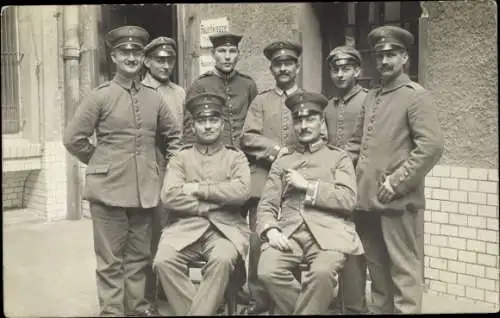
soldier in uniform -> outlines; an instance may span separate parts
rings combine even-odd
[[[247,309],[249,314],[257,314],[268,310],[268,296],[257,275],[257,268],[260,252],[260,240],[258,235],[255,231],[256,227],[256,208],[270,168],[273,162],[295,146],[296,139],[293,128],[292,118],[289,110],[285,105],[286,98],[291,94],[303,91],[296,85],[296,78],[300,70],[299,58],[302,52],[302,46],[288,41],[277,41],[270,44],[265,48],[263,53],[270,62],[270,70],[275,79],[276,86],[261,93],[256,97],[250,106],[244,125],[241,143],[242,149],[250,160],[252,181],[251,186],[251,197],[247,205],[249,210],[249,221],[252,232],[250,244],[249,267],[248,287],[251,295],[250,305]]]
[[[413,44],[413,35],[404,29],[393,26],[382,26],[371,31],[368,36],[368,42],[373,51],[377,69],[380,74],[381,86],[370,90],[363,104],[361,114],[356,123],[353,135],[348,142],[346,148],[355,163],[359,196],[358,203],[360,211],[358,228],[366,253],[367,264],[372,278],[372,298],[373,310],[377,313],[421,313],[423,288],[421,244],[423,235],[423,211],[425,207],[424,186],[424,177],[438,161],[442,155],[444,144],[434,104],[427,90],[410,80],[403,67],[409,60],[407,49]]]
[[[224,96],[225,101],[223,109],[223,118],[225,123],[221,138],[224,144],[232,145],[239,148],[242,128],[250,104],[257,94],[257,87],[255,82],[251,77],[240,72],[235,69],[239,56],[239,51],[238,46],[242,36],[224,32],[225,33],[218,33],[209,37],[213,45],[211,52],[215,61],[215,65],[214,69],[205,73],[200,75],[189,88],[187,92],[187,99],[202,92],[209,92]],[[191,129],[192,125],[191,123],[192,119],[189,113],[186,113],[184,120],[184,143],[194,143],[195,138]]]
[[[163,229],[154,265],[175,315],[214,315],[221,304],[233,270],[243,261],[248,249],[249,231],[245,220],[241,215],[241,207],[248,198],[250,182],[250,173],[248,163],[244,153],[230,145],[224,145],[221,138],[224,124],[222,117],[222,110],[226,101],[223,96],[210,93],[203,93],[186,100],[186,107],[193,117],[193,130],[197,139],[195,144],[187,145],[175,156],[169,162],[162,192],[162,201],[175,220]],[[204,274],[197,292],[186,271],[186,266],[191,260],[207,260],[207,266],[202,270]]]
[[[280,313],[285,315],[294,314],[303,315],[326,314],[337,294],[338,272],[343,268],[346,255],[359,255],[363,253],[363,248],[350,216],[356,201],[357,191],[353,165],[347,153],[339,148],[327,146],[321,137],[321,129],[324,109],[328,101],[322,94],[308,92],[292,94],[285,102],[292,114],[294,128],[298,142],[294,151],[279,158],[273,163],[257,209],[257,231],[264,241],[258,267],[258,273]],[[301,285],[294,277],[293,270],[303,261],[311,267],[304,275]]]
[[[331,51],[327,58],[327,63],[329,68],[332,81],[336,89],[336,95],[330,99],[325,110],[325,121],[328,133],[328,144],[344,149],[348,139],[350,138],[354,129],[355,120],[359,116],[362,104],[366,96],[366,90],[356,83],[361,71],[361,57],[359,52],[352,46],[338,46]],[[365,297],[366,281],[366,264],[364,259],[364,255],[353,255],[348,257],[343,271],[344,279],[349,283],[344,285],[344,302],[346,310],[351,313],[365,313],[368,311]],[[356,225],[356,213],[353,217]]]
[[[139,82],[139,75],[144,57],[143,49],[148,40],[148,32],[142,28],[133,26],[125,26],[110,31],[106,36],[106,42],[111,49],[111,56],[118,69],[112,81],[106,82],[95,89],[83,100],[66,128],[63,142],[69,152],[87,165],[84,198],[89,201],[93,225],[95,251],[97,259],[97,286],[101,315],[122,315],[149,314],[149,305],[145,298],[146,271],[150,256],[152,213],[159,203],[161,182],[155,151],[155,137],[158,133],[162,138],[167,158],[180,147],[180,127],[160,94]],[[95,131],[98,143],[92,144],[89,139]]]
[[[166,102],[176,116],[176,120],[182,128],[183,113],[185,94],[184,89],[170,80],[170,77],[176,64],[176,41],[168,37],[158,37],[151,41],[144,49],[145,57],[144,64],[147,70],[146,74],[141,83],[159,92],[164,98]],[[166,221],[166,214],[164,208],[160,204],[153,215],[152,232],[151,257],[151,262],[155,255],[163,226]],[[157,135],[157,155],[156,159],[160,170],[160,178],[163,179],[167,162],[164,160],[165,156],[165,149],[160,135]],[[150,302],[154,300],[156,283],[156,279],[151,266],[148,270],[146,289],[146,295]]]

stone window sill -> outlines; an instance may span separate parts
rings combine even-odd
[[[42,150],[40,144],[32,143],[28,140],[23,138],[13,137],[6,135],[2,135],[2,167],[4,172],[18,171],[37,170],[41,169]]]

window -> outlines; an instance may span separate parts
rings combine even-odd
[[[1,64],[2,74],[1,78],[2,118],[2,134],[12,134],[19,133],[21,129],[21,121],[19,91],[19,65],[23,56],[18,50],[17,9],[13,6],[2,8],[1,21]]]
[[[402,27],[411,32],[415,37],[414,45],[409,50],[410,57],[407,72],[412,80],[418,81],[418,24],[421,11],[419,1],[393,1],[389,2],[352,2],[318,3],[314,7],[319,18],[323,43],[323,62],[334,47],[347,44],[353,45],[362,54],[362,71],[359,81],[363,87],[370,88],[378,83],[377,74],[367,41],[367,35],[374,28],[381,25],[393,25]],[[333,91],[329,72],[327,67],[323,67],[323,90],[326,95],[332,95]]]

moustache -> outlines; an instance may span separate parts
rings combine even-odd
[[[382,66],[381,69],[383,71],[391,71],[392,69],[392,67],[388,66]]]
[[[299,134],[301,135],[304,134],[308,134],[312,132],[308,129],[303,129],[301,130],[300,130]]]

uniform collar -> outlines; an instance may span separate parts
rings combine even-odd
[[[161,86],[170,86],[171,82],[169,80],[167,83],[163,83],[154,78],[148,71],[141,83],[144,85],[154,89],[156,89]]]
[[[293,84],[295,85],[291,88],[287,90],[286,90],[286,95],[289,96],[294,93],[298,90],[298,88],[297,84]],[[280,96],[282,96],[285,92],[285,91],[281,90],[279,87],[275,87],[275,92]]]
[[[380,87],[377,94],[382,94],[390,92],[395,90],[403,86],[407,85],[411,81],[407,74],[403,72],[397,77],[393,80],[385,85]]]
[[[345,102],[347,102],[348,101],[362,90],[362,87],[358,84],[356,84],[348,93],[343,96],[334,96],[333,99],[336,102],[341,100]]]
[[[226,74],[222,72],[221,72],[216,68],[214,67],[212,71],[208,71],[215,75],[219,77],[224,80],[228,81],[232,79],[237,73],[236,69],[232,69],[234,70],[229,73],[230,74]]]
[[[205,155],[210,156],[222,149],[224,146],[221,140],[209,145],[204,145],[197,143],[193,146],[202,154]]]
[[[131,90],[131,89],[134,85],[137,90],[139,89],[141,84],[138,76],[136,77],[132,80],[124,77],[117,73],[113,79],[114,83],[115,82],[122,87],[127,90]]]
[[[297,144],[295,148],[298,152],[303,153],[305,153],[307,149],[308,152],[313,153],[321,149],[325,144],[325,143],[321,137],[319,140],[315,142],[310,144],[306,144],[298,143]]]

